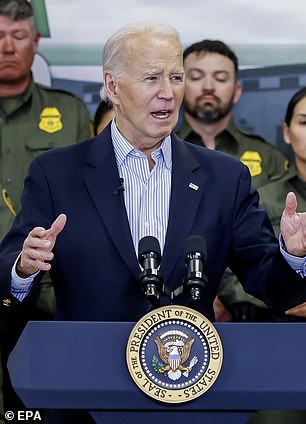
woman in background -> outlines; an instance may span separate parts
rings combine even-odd
[[[268,184],[258,189],[260,196],[260,202],[265,208],[271,220],[276,236],[280,233],[279,223],[283,210],[283,206],[286,196],[289,191],[295,192],[297,199],[299,211],[303,211],[306,207],[306,87],[295,93],[288,103],[285,118],[283,125],[283,134],[284,142],[292,147],[294,159],[286,176],[279,180]],[[266,411],[260,410],[255,413],[248,424],[306,424],[306,411]],[[306,318],[306,302],[303,307],[298,309],[294,308],[287,312],[288,315],[294,315],[297,317]]]

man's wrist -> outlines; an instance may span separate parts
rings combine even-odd
[[[34,275],[39,271],[37,270],[32,273],[28,274],[27,274],[22,271],[21,266],[21,254],[20,254],[17,260],[16,264],[15,269],[17,276],[23,279],[26,279]]]

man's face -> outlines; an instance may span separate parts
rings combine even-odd
[[[170,133],[177,123],[180,106],[184,95],[184,74],[181,47],[175,39],[168,37],[150,37],[142,35],[138,35],[129,40],[125,52],[125,73],[120,79],[110,83],[113,87],[113,94],[111,98],[116,108],[116,123],[119,130],[133,146],[141,150],[151,148],[159,143]]]
[[[239,99],[241,92],[240,84],[236,82],[234,64],[229,58],[218,53],[203,52],[199,54],[195,53],[189,54],[185,59],[184,64],[186,79],[184,102],[185,111],[195,118],[206,124],[212,124],[219,121],[230,113],[234,105]]]
[[[17,84],[29,78],[32,63],[39,39],[39,34],[33,30],[28,19],[15,21],[0,15],[0,84]]]

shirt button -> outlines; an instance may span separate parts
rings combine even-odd
[[[150,222],[146,222],[145,225],[146,228],[148,228],[150,224],[148,223]]]
[[[6,180],[6,184],[11,184],[12,183],[12,179],[11,178],[7,178]]]

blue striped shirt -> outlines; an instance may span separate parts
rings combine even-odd
[[[168,222],[171,184],[172,158],[171,145],[171,140],[170,136],[166,137],[163,141],[160,148],[153,152],[151,156],[155,163],[154,167],[150,170],[149,165],[149,161],[144,153],[134,148],[121,134],[113,121],[111,125],[111,132],[115,155],[120,177],[124,182],[124,199],[132,237],[136,252],[138,252],[138,243],[141,238],[145,236],[155,236],[159,241],[162,252],[164,246]]]

